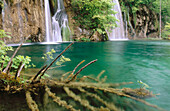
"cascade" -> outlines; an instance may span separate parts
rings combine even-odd
[[[3,0],[4,6],[4,8],[2,10],[2,26],[3,30],[7,31],[5,32],[10,32],[12,35],[12,28],[11,30],[12,27],[13,25],[10,13],[10,9],[6,1],[4,0]],[[6,39],[4,38],[5,43],[6,41]],[[11,28],[9,28],[10,26]],[[9,38],[9,40],[10,40],[10,39]]]
[[[63,39],[63,41],[70,41],[71,32],[69,26],[68,25],[68,21],[66,13],[63,17],[63,19],[61,28],[61,32]]]
[[[47,0],[45,0],[45,8],[46,24],[46,36],[47,40],[45,41],[50,42],[55,42],[70,41],[70,36],[71,34],[70,29],[68,25],[68,19],[67,14],[66,14],[64,5],[63,0],[57,0],[57,10],[55,14],[54,14],[52,18],[51,17],[50,14],[49,1]],[[51,18],[52,19],[52,23],[51,20]]]
[[[49,0],[44,0],[45,8],[45,17],[46,31],[46,41],[49,42],[53,42],[54,41],[52,37],[52,32],[51,21],[51,17],[49,4]]]
[[[18,18],[19,22],[18,20],[19,24],[19,31],[18,32],[20,37],[20,41],[24,41],[22,40],[23,38],[23,29],[22,31],[23,27],[23,18],[22,18],[20,10],[21,10],[20,4],[20,0],[18,0],[17,8],[18,10]]]
[[[114,8],[112,9],[117,12],[114,16],[116,16],[114,17],[120,21],[118,21],[115,23],[119,26],[111,30],[111,32],[106,31],[108,32],[107,33],[110,41],[111,40],[126,40],[129,38],[125,37],[124,30],[123,22],[121,10],[120,5],[118,0],[113,0],[113,1],[115,4]]]

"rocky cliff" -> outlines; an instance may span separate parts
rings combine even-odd
[[[158,21],[158,17],[153,10],[149,9],[151,8],[144,5],[142,5],[140,6],[138,11],[135,12],[137,13],[132,13],[131,9],[129,8],[131,7],[127,7],[127,10],[131,10],[127,13],[125,14],[127,15],[126,17],[123,13],[125,19],[125,17],[127,18],[127,21],[125,21],[127,24],[127,29],[128,29],[127,31],[129,38],[142,38],[151,37],[155,38],[158,37],[159,34],[158,29],[159,24]]]
[[[0,16],[1,20],[0,21],[0,29],[4,29],[6,31],[11,33],[11,39],[6,39],[4,40],[8,43],[17,43],[24,40],[25,39],[30,35],[30,37],[29,39],[33,42],[40,42],[44,40],[45,30],[45,18],[43,0],[6,0],[6,3],[4,3],[4,7]]]

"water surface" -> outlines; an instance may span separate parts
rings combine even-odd
[[[64,56],[69,58],[73,61],[65,63],[65,67],[58,68],[49,73],[53,76],[58,76],[62,73],[73,70],[76,65],[82,60],[86,60],[85,64],[95,59],[99,60],[81,72],[81,75],[91,75],[95,77],[95,75],[99,74],[102,70],[106,70],[105,74],[108,78],[106,82],[110,83],[129,82],[134,82],[134,84],[125,87],[138,88],[139,86],[136,80],[141,80],[146,83],[151,87],[150,90],[157,94],[161,94],[155,98],[146,99],[149,103],[155,104],[167,110],[170,110],[170,84],[169,80],[170,76],[170,42],[166,41],[116,41],[112,42],[89,42],[75,43],[69,50],[64,53]],[[40,45],[23,46],[19,52],[19,54],[22,54],[31,56],[34,64],[35,64],[40,68],[45,64],[49,64],[50,60],[45,62],[41,58],[45,52],[49,51],[49,50],[53,48],[58,52],[53,56],[57,56],[62,50],[66,48],[69,43],[64,43],[62,44]]]

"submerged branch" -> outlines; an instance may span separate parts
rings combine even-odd
[[[34,77],[31,83],[34,83],[37,78],[41,73],[47,66],[46,64],[40,71],[39,69],[39,71]]]
[[[51,63],[44,71],[40,77],[40,80],[41,78],[45,73],[53,64],[65,51],[69,48],[72,47],[70,46],[74,44],[74,42],[70,43],[72,44],[68,44],[70,45],[68,46],[55,58]]]
[[[29,108],[33,111],[39,111],[38,106],[34,100],[32,99],[31,94],[29,91],[26,91],[26,100]]]
[[[101,97],[96,94],[92,93],[91,93],[87,91],[86,92],[83,88],[79,87],[78,90],[82,92],[83,93],[84,93],[89,96],[96,99],[102,103],[108,108],[113,111],[118,111],[118,108],[114,105],[116,104],[106,102],[106,101],[100,98]]]
[[[90,105],[88,101],[84,99],[81,99],[81,97],[77,95],[73,92],[67,87],[64,87],[64,89],[68,96],[69,96],[75,100],[76,101],[77,101],[82,105],[90,110],[95,111],[96,111],[97,108],[94,107]]]
[[[65,81],[69,81],[67,80],[72,77],[75,71],[85,60],[82,61],[76,66],[72,72],[67,78]]]
[[[51,98],[52,97],[54,102],[55,102],[60,106],[66,107],[65,108],[70,110],[71,111],[79,111],[77,110],[72,107],[74,106],[68,105],[66,101],[60,99],[60,97],[57,97],[54,92],[53,94],[47,86],[45,86],[45,90],[48,94]]]
[[[71,80],[70,80],[65,83],[68,83],[75,80],[78,74],[84,69],[91,64],[97,61],[97,60],[98,59],[94,60],[87,64],[83,67],[73,76]]]

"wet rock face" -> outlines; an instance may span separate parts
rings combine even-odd
[[[158,25],[157,21],[158,23],[157,15],[147,7],[145,6],[141,6],[140,10],[137,12],[137,17],[136,32],[138,37],[145,37],[157,32],[158,31],[158,27],[157,23]]]
[[[6,6],[4,6],[4,15],[2,11],[1,16],[2,20],[0,20],[1,27],[0,28],[5,30],[6,31],[11,33],[11,39],[6,39],[4,40],[8,43],[16,43],[26,39],[26,36],[27,38],[30,34],[30,38],[29,39],[33,42],[40,42],[44,40],[45,32],[45,20],[44,5],[43,0],[11,0],[13,1],[6,0]]]
[[[155,12],[150,9],[150,8],[145,6],[145,5],[141,6],[140,6],[138,11],[136,12],[136,16],[131,15],[130,18],[131,21],[130,21],[132,24],[136,34],[137,39],[138,38],[154,37],[156,37],[158,36],[158,17],[155,13]],[[130,30],[129,28],[129,32],[130,34]],[[133,20],[137,19],[136,20],[136,21]],[[134,23],[135,21],[135,25]]]

